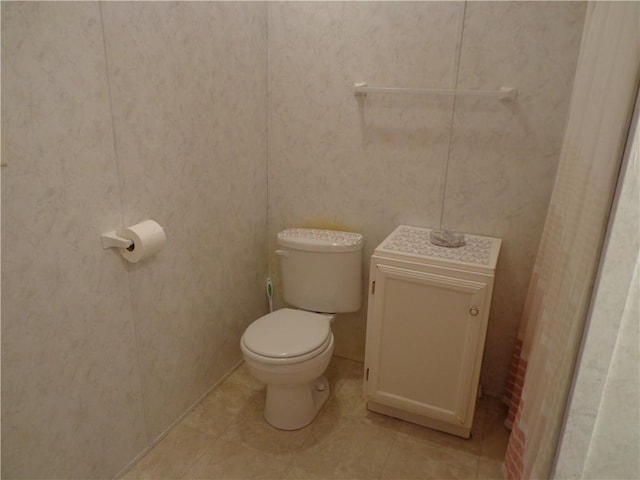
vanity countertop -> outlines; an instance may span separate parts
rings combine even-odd
[[[400,225],[375,249],[374,253],[402,260],[419,259],[428,259],[434,263],[446,265],[455,264],[461,268],[479,271],[493,272],[495,269],[502,240],[497,238],[465,234],[465,245],[458,247],[444,247],[433,244],[430,239],[431,228]]]

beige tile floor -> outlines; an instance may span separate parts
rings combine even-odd
[[[252,378],[243,364],[228,379],[212,392],[179,424],[126,474],[123,479],[372,479],[476,479],[502,478],[500,465],[506,448],[508,432],[501,424],[506,412],[498,400],[486,397],[479,400],[471,439],[466,440],[367,411],[362,396],[362,364],[334,356],[327,372],[332,388],[329,400],[312,424],[303,429],[291,432],[279,431],[266,424],[262,416],[264,386]]]

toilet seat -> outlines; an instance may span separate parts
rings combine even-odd
[[[287,364],[298,363],[317,356],[327,349],[331,342],[332,335],[328,318],[324,315],[305,311],[283,308],[259,318],[248,327],[242,337],[241,344],[242,350],[256,361],[273,364]]]

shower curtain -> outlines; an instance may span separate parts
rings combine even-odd
[[[640,2],[589,2],[564,140],[554,187],[526,301],[506,393],[511,410],[506,424],[512,428],[505,461],[507,479],[548,479],[550,474],[581,339],[592,288],[640,74],[640,35],[638,27]]]

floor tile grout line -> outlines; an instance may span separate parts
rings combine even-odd
[[[476,457],[476,461],[475,472],[474,478],[477,480],[479,478],[480,468],[480,460],[481,458],[479,453]]]
[[[208,449],[221,440],[220,436],[216,436],[211,444],[207,448],[203,448],[201,452],[193,458],[191,462],[188,463],[182,474],[179,478],[179,480],[189,480],[189,477],[187,477],[187,474],[200,458],[205,454]],[[210,436],[214,437],[209,434],[205,434]]]
[[[388,450],[382,463],[382,466],[379,474],[377,478],[382,480],[386,466],[392,451],[398,441],[398,439],[399,431],[395,431],[397,432],[394,432],[394,437]]]
[[[291,457],[282,472],[283,478],[288,478],[288,473],[292,466],[297,455],[297,452],[296,454],[292,454]]]

